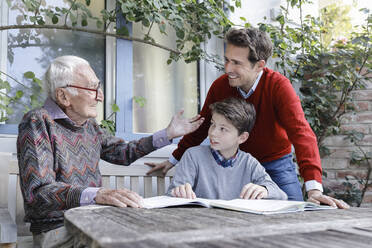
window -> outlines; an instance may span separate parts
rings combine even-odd
[[[198,111],[198,91],[197,62],[187,64],[181,60],[168,65],[167,60],[170,54],[167,51],[144,44],[133,42],[133,97],[138,100],[133,102],[133,133],[152,133],[167,126],[173,115],[181,109],[184,109],[184,115],[190,117],[196,115]],[[153,36],[158,43],[174,48],[175,40],[175,34],[169,31],[167,36],[161,34],[156,27],[152,31]],[[142,37],[147,30],[143,30],[141,24],[133,24],[133,37]]]
[[[12,105],[15,114],[9,115],[5,125],[0,125],[0,133],[17,133],[16,128],[24,113],[24,105],[28,105],[29,101],[28,97],[37,89],[23,77],[23,73],[27,71],[33,71],[38,78],[42,79],[44,73],[52,60],[57,57],[63,55],[75,55],[86,59],[91,65],[101,82],[105,82],[105,39],[104,37],[82,32],[72,32],[60,30],[51,30],[48,29],[36,30],[25,29],[21,30],[9,30],[5,38],[2,31],[1,48],[0,70],[26,85],[26,88],[10,78],[6,78],[12,86],[12,91],[6,93],[12,95],[18,89],[24,91],[25,95],[21,104]],[[2,24],[8,25],[17,24],[21,24],[24,22],[22,13],[25,11],[21,0],[12,1],[13,8],[9,9],[5,1],[1,1],[2,13]],[[104,1],[93,1],[89,7],[93,15],[99,15],[99,11],[104,8]],[[67,1],[54,0],[56,1],[48,1],[48,4],[57,5],[61,7],[68,7]],[[99,118],[103,119],[103,103],[99,108]],[[38,100],[42,103],[45,99],[45,95],[41,95]],[[88,26],[94,27],[96,23],[89,23]]]
[[[213,65],[208,64],[203,61],[186,64],[182,61],[173,63],[168,66],[166,62],[169,55],[167,51],[147,45],[124,40],[90,34],[83,32],[74,32],[50,29],[30,30],[11,30],[7,32],[0,32],[0,70],[10,75],[29,87],[33,85],[22,76],[25,71],[33,71],[40,80],[51,62],[55,57],[68,54],[79,56],[88,60],[99,78],[105,85],[105,102],[100,106],[98,120],[111,115],[111,104],[116,103],[121,111],[116,115],[117,135],[129,140],[148,134],[166,127],[173,115],[182,108],[185,110],[185,117],[191,117],[197,113],[205,98],[206,93],[210,85],[221,73],[215,69]],[[23,22],[23,5],[21,0],[12,1],[12,6],[10,10],[4,0],[0,2],[1,20],[2,25],[19,24]],[[14,105],[15,113],[4,123],[0,123],[0,133],[7,134],[7,133],[16,134],[18,124],[24,113],[24,107]],[[99,11],[105,7],[109,9],[115,8],[116,0],[108,0],[104,1],[91,1],[90,9],[94,15],[99,16]],[[171,47],[175,39],[174,34],[170,33],[166,36],[158,34],[155,27],[151,34],[160,43]],[[6,79],[12,84],[12,92],[6,92],[14,95],[16,89],[22,89],[26,95],[22,104],[28,104],[28,97],[34,89],[23,89],[21,85],[2,75],[2,79]],[[205,44],[205,48],[212,51],[219,51],[221,56],[223,52],[223,41],[215,39]],[[126,24],[135,37],[142,37],[145,31],[139,24]],[[68,1],[54,0],[45,3],[55,6],[68,7]],[[95,23],[89,23],[90,28],[95,28]],[[40,102],[44,102],[45,96],[41,96]],[[141,101],[146,103],[141,107]]]
[[[123,137],[128,140],[138,138],[144,135],[144,133],[152,133],[166,127],[174,114],[183,108],[185,117],[191,117],[197,114],[199,110],[198,79],[197,62],[186,64],[182,61],[174,62],[170,65],[166,65],[169,54],[167,51],[141,43],[122,40],[117,40],[117,92],[116,99],[120,109],[116,119],[117,131],[117,135]],[[171,47],[175,39],[175,35],[169,32],[167,36],[162,35],[154,28],[151,33],[158,43]],[[144,30],[140,24],[122,24],[127,26],[133,36],[141,38],[147,30]]]

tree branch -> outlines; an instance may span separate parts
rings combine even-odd
[[[31,24],[27,25],[14,25],[0,26],[0,31],[4,30],[23,29],[53,29],[62,30],[77,31],[101,35],[114,37],[126,40],[133,41],[150,45],[157,47],[170,52],[174,53],[178,55],[182,53],[181,52],[156,43],[154,42],[148,41],[138,38],[121,35],[116,34],[102,31],[100,31],[93,29],[87,29],[83,28],[73,27],[62,25],[40,25]]]
[[[0,71],[0,74],[3,74],[9,78],[13,80],[17,83],[28,89],[32,89],[31,88],[25,85],[13,77],[6,73],[2,71]]]

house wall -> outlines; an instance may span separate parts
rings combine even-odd
[[[357,181],[361,179],[366,178],[368,166],[365,164],[360,166],[350,163],[352,152],[358,150],[355,146],[345,139],[345,136],[341,135],[329,137],[325,140],[325,145],[329,148],[331,153],[329,156],[322,158],[322,166],[327,175],[324,179],[324,186],[329,188],[333,191],[337,192],[344,191],[342,183],[346,181],[345,177],[349,178],[349,181],[361,189],[361,185]],[[352,97],[355,103],[355,114],[346,114],[342,120],[342,124],[341,129],[346,131],[355,130],[364,134],[364,139],[359,144],[362,149],[371,156],[372,150],[372,82],[366,82],[366,88],[362,90],[357,90],[352,92]],[[372,206],[372,187],[370,186],[364,197],[363,205],[368,205]],[[372,160],[369,161],[372,165]]]

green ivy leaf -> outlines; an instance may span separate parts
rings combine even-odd
[[[35,77],[33,78],[33,82],[37,84],[39,87],[42,87],[42,81],[39,79]]]
[[[119,29],[118,28],[116,33],[119,35],[128,36],[129,36],[129,31],[127,27],[123,26],[121,27]]]
[[[35,16],[31,16],[30,19],[30,21],[34,23],[37,22],[37,18]]]
[[[55,24],[59,23],[58,22],[58,18],[57,15],[53,15],[52,19],[52,23]]]
[[[34,72],[30,71],[28,71],[24,73],[24,77],[29,79],[33,79],[35,76]]]
[[[145,98],[141,96],[134,96],[133,98],[134,100],[141,108],[144,107],[147,101],[146,98]]]
[[[45,23],[45,21],[41,18],[37,20],[37,23],[40,25],[44,25]]]
[[[116,105],[115,103],[111,105],[111,108],[114,113],[121,111],[120,110],[117,104]]]
[[[4,81],[0,79],[0,89],[7,89],[5,90],[10,91],[11,89],[11,87],[8,81]]]
[[[20,90],[19,89],[16,93],[16,97],[17,99],[21,98],[24,94],[24,92]]]
[[[176,36],[180,39],[184,39],[185,35],[185,34],[184,30],[180,29],[177,29],[176,34]]]
[[[158,26],[161,33],[166,34],[165,29],[166,31],[166,24],[164,23],[160,23]]]
[[[88,23],[87,19],[82,19],[81,24],[83,26],[87,26],[88,24]]]

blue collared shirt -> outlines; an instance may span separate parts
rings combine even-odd
[[[236,154],[231,158],[229,159],[225,159],[220,152],[211,148],[210,149],[212,154],[217,164],[218,164],[225,168],[229,167],[233,167],[233,165],[236,160],[237,156],[240,151],[239,148]]]
[[[259,82],[263,73],[263,70],[261,70],[257,77],[255,82],[247,94],[242,88],[238,87],[237,88],[239,92],[244,99],[246,99],[253,94],[258,85]]]

